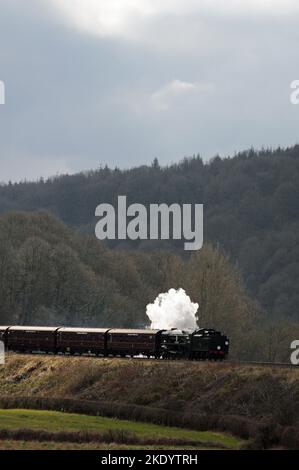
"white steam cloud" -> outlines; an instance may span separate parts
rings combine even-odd
[[[166,293],[160,293],[152,304],[148,304],[146,308],[146,313],[151,321],[151,329],[169,329],[173,328],[184,329],[197,329],[196,314],[199,306],[197,303],[193,303],[190,298],[182,288],[176,290],[172,288]]]

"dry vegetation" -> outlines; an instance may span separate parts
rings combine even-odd
[[[185,427],[201,430],[219,429],[250,440],[250,445],[257,447],[270,447],[277,444],[294,448],[299,446],[297,426],[299,426],[299,370],[289,369],[265,368],[258,366],[234,366],[230,364],[204,363],[170,363],[136,360],[82,358],[10,355],[5,366],[0,368],[0,408],[36,408],[78,412],[89,414]]]

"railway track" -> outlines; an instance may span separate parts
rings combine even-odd
[[[150,358],[139,356],[132,357],[126,356],[128,357],[111,356],[107,357],[84,354],[80,355],[56,354],[50,354],[34,352],[35,353],[24,353],[26,352],[18,353],[12,351],[7,353],[7,356],[18,354],[29,356],[41,356],[64,357],[71,357],[78,358],[78,357],[99,359],[104,360],[109,360],[113,359],[116,360],[137,361],[172,363],[177,362],[191,364],[189,363],[196,364],[194,363],[201,364],[207,363],[214,364],[223,364],[235,366],[259,366],[273,368],[299,368],[299,365],[295,365],[291,363],[275,362],[251,361],[246,361],[226,360],[222,361],[204,360],[198,360],[174,359],[160,359]]]
[[[244,365],[272,367],[285,368],[299,368],[299,366],[291,363],[273,362],[269,362],[249,361],[232,361],[228,360],[224,362],[231,364],[232,365]]]

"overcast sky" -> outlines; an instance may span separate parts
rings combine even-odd
[[[290,104],[290,83],[299,77],[299,0],[25,0],[0,0],[0,80],[4,81],[6,104],[0,106],[0,181],[17,180],[96,168],[101,164],[124,167],[148,163],[157,157],[162,165],[196,153],[207,159],[218,153],[224,156],[245,148],[267,146],[287,146],[298,142],[299,107]]]

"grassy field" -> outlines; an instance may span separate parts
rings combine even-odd
[[[299,448],[299,368],[295,369],[224,363],[175,361],[171,362],[123,359],[37,355],[7,354],[5,365],[0,366],[0,408],[8,408],[66,411],[89,415],[111,417],[129,421],[119,421],[115,419],[87,417],[79,419],[77,414],[67,419],[64,414],[60,427],[58,415],[43,413],[29,419],[25,411],[20,423],[17,417],[19,412],[4,412],[0,418],[0,427],[19,426],[31,429],[44,429],[57,430],[61,429],[72,430],[80,429],[101,432],[105,429],[123,429],[127,432],[134,432],[140,438],[147,436],[172,437],[185,439],[193,436],[197,439],[203,439],[229,446],[222,434],[200,433],[172,427],[167,429],[159,424],[206,431],[224,431],[247,440],[247,444],[259,448],[268,448],[278,444]],[[290,438],[296,434],[296,443]],[[27,446],[30,439],[26,436]]]
[[[222,433],[210,432],[201,432],[184,429],[128,421],[109,418],[64,413],[49,411],[25,410],[0,410],[0,429],[22,429],[39,430],[55,432],[71,432],[85,431],[99,433],[110,431],[121,431],[125,434],[128,433],[146,441],[146,439],[174,439],[187,442],[194,441],[194,448],[218,448],[222,447],[230,449],[237,449],[243,442],[239,439]],[[76,444],[65,444],[29,442],[19,441],[20,442],[0,441],[0,448],[75,448],[83,448],[87,449],[102,448],[158,448],[157,446],[142,446],[134,445],[126,446],[119,444],[115,447],[115,444],[98,444],[94,443]],[[183,448],[180,446],[167,446],[167,448]],[[162,444],[159,448],[165,448]]]
[[[193,446],[172,446],[142,445],[144,446],[136,445],[104,444],[98,443],[79,444],[73,443],[62,443],[29,441],[17,441],[5,440],[0,442],[0,450],[71,450],[144,450],[179,450],[183,451],[188,450],[192,451],[197,450],[223,450],[222,448],[212,447]]]

